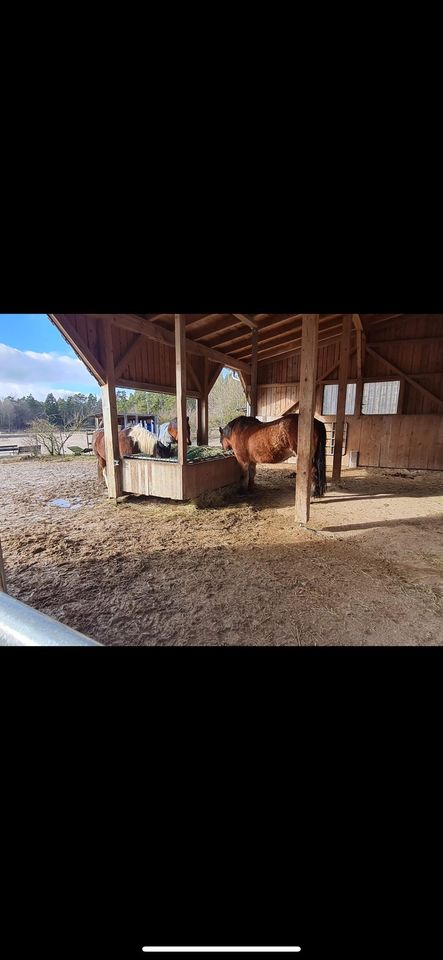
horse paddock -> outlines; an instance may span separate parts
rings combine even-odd
[[[233,487],[187,502],[128,496],[116,507],[97,478],[95,458],[0,460],[1,491],[0,526],[8,590],[11,595],[106,645],[361,645],[436,645],[442,643],[443,499],[443,473],[365,468],[343,470],[340,482],[330,483],[325,498],[312,502],[308,530],[298,524],[295,519],[293,464],[258,466],[255,493],[242,498]]]

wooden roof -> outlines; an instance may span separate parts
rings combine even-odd
[[[223,366],[237,370],[244,381],[251,382],[251,365],[253,341],[257,339],[258,384],[281,380],[298,380],[299,372],[293,368],[300,358],[301,348],[302,314],[288,313],[235,314],[221,313],[185,314],[186,356],[187,369],[186,392],[189,397],[202,397],[212,388]],[[115,385],[126,388],[175,393],[176,381],[175,352],[175,315],[170,313],[105,315],[104,314],[50,314],[51,319],[101,385],[106,382],[106,367],[104,330],[110,326],[112,331],[112,361]],[[419,338],[423,349],[438,348],[438,364],[440,369],[440,351],[443,362],[443,315],[427,314],[422,315],[385,313],[381,314],[352,314],[351,356],[357,355],[355,361],[360,368],[363,349],[373,358],[381,340],[388,351],[387,360],[378,359],[395,373],[397,360],[388,350],[393,344],[407,341],[412,349],[415,338]],[[338,367],[344,313],[319,314],[319,374],[324,379]],[[284,374],[273,366],[287,358],[289,367]]]
[[[186,339],[223,353],[237,361],[250,362],[252,349],[252,330],[258,329],[258,363],[263,362],[271,357],[299,348],[301,344],[302,314],[264,314],[190,314],[186,316]],[[320,314],[319,327],[319,345],[340,339],[342,331],[343,313]],[[174,328],[174,314],[145,314],[138,317],[173,333]],[[406,316],[403,314],[367,314],[362,316],[363,326],[370,328],[388,319]]]

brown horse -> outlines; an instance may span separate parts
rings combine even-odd
[[[232,450],[242,470],[241,492],[253,491],[257,463],[280,463],[297,454],[298,428],[298,414],[288,414],[272,422],[264,423],[253,417],[240,416],[233,420],[220,430],[221,444],[224,450]],[[312,496],[322,497],[326,490],[326,463],[325,459],[326,443],[326,429],[323,422],[315,419],[313,424],[314,452],[312,470]]]
[[[160,428],[160,436],[158,437],[140,425],[128,427],[118,432],[119,452],[121,458],[138,453],[142,453],[148,456],[163,458],[169,458],[171,454],[171,444],[178,441],[177,418]],[[106,471],[106,452],[104,430],[99,428],[92,436],[92,448],[97,458],[99,467],[107,487],[108,485]],[[188,444],[191,444],[189,417],[187,417],[187,430]]]

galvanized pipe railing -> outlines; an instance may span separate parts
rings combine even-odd
[[[80,633],[8,595],[0,591],[0,646],[103,646],[90,638]]]

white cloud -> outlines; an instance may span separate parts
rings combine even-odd
[[[91,375],[83,363],[77,358],[62,355],[55,352],[47,353],[40,353],[33,351],[23,351],[0,343],[0,398],[10,395],[15,396],[23,396],[31,393],[37,400],[45,399],[50,391],[58,398],[75,392],[98,393],[99,389],[97,382]]]

